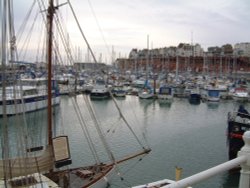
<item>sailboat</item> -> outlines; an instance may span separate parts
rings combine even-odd
[[[149,66],[149,46],[148,48],[149,44],[149,37],[147,37],[147,51],[146,66],[146,77],[143,88],[138,92],[138,97],[141,99],[153,99],[154,97],[154,93],[153,89],[150,84],[149,81],[149,74],[148,76],[149,72],[148,68]]]
[[[7,116],[6,109],[6,86],[7,82],[5,78],[5,72],[8,62],[7,42],[15,34],[6,35],[7,31],[7,22],[13,23],[9,20],[11,13],[12,5],[9,0],[5,0],[0,2],[3,15],[2,20],[2,51],[1,55],[2,71],[2,85],[3,107],[3,116],[1,126],[1,144],[2,148],[1,153],[2,158],[0,161],[0,187],[50,187],[54,188],[59,187],[84,187],[103,188],[109,186],[109,178],[117,169],[118,164],[128,160],[148,153],[151,150],[143,147],[142,151],[125,157],[117,161],[110,149],[105,137],[100,127],[90,100],[87,96],[83,96],[85,100],[90,115],[93,119],[94,124],[100,138],[103,142],[103,145],[108,154],[110,161],[105,163],[100,161],[97,152],[89,134],[88,129],[75,98],[72,98],[75,105],[77,116],[79,120],[83,125],[82,129],[92,152],[93,152],[96,163],[85,167],[78,167],[70,168],[70,164],[73,162],[71,158],[68,135],[55,135],[54,130],[54,116],[55,112],[52,106],[52,67],[53,45],[53,17],[58,7],[54,6],[53,0],[49,0],[47,12],[47,48],[48,94],[48,99],[46,120],[47,128],[45,142],[45,146],[33,146],[33,140],[28,138],[31,136],[24,125],[28,125],[25,111],[14,116],[14,122]],[[12,137],[11,126],[18,124],[18,136]],[[121,117],[130,130],[131,128],[119,109],[120,118]],[[15,146],[13,142],[14,139],[18,140]],[[38,123],[35,119],[34,126]],[[68,0],[69,5],[72,7]]]

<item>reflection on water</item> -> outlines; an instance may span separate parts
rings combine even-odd
[[[201,102],[201,100],[199,99],[189,99],[189,103],[193,105],[199,105]]]
[[[162,103],[160,101],[159,106],[161,107],[165,107],[170,108],[172,104],[172,102],[168,102]]]
[[[26,113],[24,117],[22,114],[14,116],[8,116],[6,122],[7,120],[7,130],[3,133],[3,118],[0,118],[0,123],[1,139],[3,138],[5,133],[8,133],[8,140],[9,150],[10,156],[14,157],[18,155],[21,155],[23,151],[27,148],[37,147],[41,146],[45,146],[47,142],[47,110],[43,109],[35,112]],[[60,117],[59,119],[60,107],[56,105],[53,109],[53,125],[54,133],[57,133],[59,128]],[[2,147],[0,152],[2,153],[3,149]],[[53,135],[56,136],[56,134]]]
[[[211,109],[217,109],[219,106],[220,102],[215,102],[207,101],[206,103],[208,108]]]

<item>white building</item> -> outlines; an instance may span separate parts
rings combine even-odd
[[[200,44],[195,44],[193,47],[194,52],[194,56],[196,57],[199,56],[197,57],[203,56],[204,52],[204,51]]]
[[[195,56],[193,57],[199,56],[203,56],[203,52],[204,52],[200,45],[201,44],[189,45],[191,44],[180,43],[178,47],[178,55],[180,55],[186,57]]]
[[[239,43],[235,44],[234,49],[234,55],[248,57],[250,57],[250,43],[248,42],[244,43]]]

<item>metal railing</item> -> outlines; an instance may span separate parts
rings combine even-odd
[[[245,144],[238,153],[238,157],[234,159],[209,169],[196,174],[186,178],[180,180],[170,184],[162,187],[163,188],[185,188],[192,185],[203,181],[220,173],[231,169],[240,165],[241,167],[239,184],[239,188],[249,188],[250,186],[250,131],[246,131],[243,136],[243,141],[244,139]]]

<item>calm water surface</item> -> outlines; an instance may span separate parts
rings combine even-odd
[[[143,160],[135,159],[118,166],[123,182],[119,176],[114,176],[111,185],[112,188],[119,187],[127,187],[159,180],[164,178],[175,179],[175,166],[183,168],[182,178],[189,176],[224,162],[228,160],[227,153],[226,133],[227,123],[227,113],[231,110],[236,110],[240,104],[230,101],[222,101],[219,103],[202,103],[198,105],[193,105],[189,103],[187,99],[181,99],[175,98],[174,102],[170,105],[160,105],[157,100],[141,100],[134,96],[125,96],[127,98],[116,100],[127,120],[143,144],[147,144],[152,150],[150,154],[141,159]],[[54,130],[58,134],[65,134],[69,135],[71,154],[73,161],[72,166],[87,165],[94,163],[92,155],[87,146],[87,142],[83,135],[84,124],[90,127],[90,134],[96,137],[92,140],[98,149],[98,151],[104,161],[108,161],[108,157],[105,152],[101,144],[101,140],[96,138],[97,132],[91,116],[86,110],[86,104],[83,96],[79,95],[75,99],[65,96],[62,98],[60,107],[56,108],[54,121],[57,126]],[[106,100],[104,101],[91,101],[102,130],[114,154],[117,158],[137,151],[141,148],[121,119],[112,100]],[[32,145],[38,145],[46,141],[45,137],[46,111],[40,111],[35,113],[31,113],[27,115],[29,135],[32,135]],[[193,186],[195,188],[235,188],[238,184],[238,174],[231,174],[226,172],[215,177]],[[77,113],[73,110],[78,107],[83,115],[81,125],[77,118]],[[16,127],[13,125],[10,132],[11,137],[15,138]],[[246,108],[250,109],[249,104],[245,104]],[[13,117],[10,121],[15,121]],[[77,105],[73,105],[76,101]]]
[[[194,174],[206,169],[227,161],[227,145],[226,141],[227,113],[231,110],[237,109],[239,104],[232,101],[222,101],[219,103],[202,103],[198,105],[192,105],[185,99],[181,99],[175,98],[175,101],[170,105],[161,105],[156,101],[147,101],[141,100],[134,96],[127,96],[126,99],[119,99],[117,101],[123,113],[133,128],[142,140],[150,146],[152,152],[141,160],[133,160],[124,164],[119,167],[123,181],[120,180],[117,176],[113,179],[111,187],[127,187],[154,181],[165,178],[175,179],[175,166],[183,168],[183,178]],[[128,131],[125,129],[117,115],[118,114],[111,99],[106,101],[92,101],[103,130],[112,130],[106,136],[112,140],[115,147],[111,148],[118,157],[137,147],[135,140],[128,136]],[[224,188],[237,187],[238,179],[238,175],[234,174],[224,173],[206,181],[193,186],[199,188],[223,187]],[[62,111],[68,110],[71,103],[65,98],[62,102]],[[74,137],[73,141],[77,144],[80,134],[72,131],[72,135],[79,135]],[[79,150],[75,150],[73,155],[79,154]],[[81,103],[81,96],[76,99]],[[79,161],[76,157],[75,161]]]

